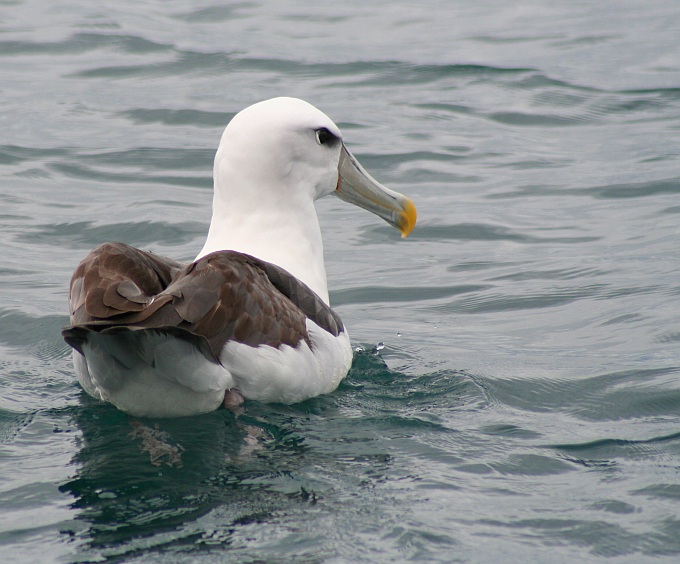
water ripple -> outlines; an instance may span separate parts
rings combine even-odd
[[[600,237],[591,236],[569,237],[538,237],[518,232],[503,226],[483,224],[467,223],[469,224],[445,225],[424,225],[411,235],[415,238],[425,240],[436,240],[449,239],[473,241],[509,241],[528,244],[585,243],[597,241]]]
[[[122,222],[106,225],[102,225],[87,221],[71,223],[55,223],[36,227],[18,236],[18,240],[26,243],[62,246],[66,241],[77,244],[81,248],[91,248],[98,244],[123,238],[128,241],[134,241],[137,246],[148,246],[158,242],[166,245],[178,245],[192,241],[198,236],[205,236],[205,227],[203,223],[196,221],[188,221],[180,223],[171,223],[160,221],[128,222]]]
[[[0,56],[9,57],[20,55],[45,55],[55,57],[71,54],[80,54],[84,52],[95,50],[112,50],[134,54],[145,54],[172,50],[172,45],[160,44],[139,36],[128,35],[113,33],[88,33],[80,32],[60,41],[50,42],[28,41],[0,41]]]
[[[218,127],[222,127],[230,121],[234,114],[225,112],[212,112],[187,109],[180,109],[176,110],[166,109],[138,108],[122,112],[118,115],[125,117],[138,124],[158,123],[168,126],[189,125],[197,127],[205,127],[209,128]],[[198,162],[203,165],[203,158]],[[210,168],[205,166],[204,171]]]
[[[490,286],[478,285],[456,285],[447,287],[436,287],[432,286],[420,287],[389,287],[367,286],[342,290],[334,290],[332,293],[334,308],[346,304],[393,302],[401,303],[402,302],[434,300],[487,289]]]
[[[675,3],[664,0],[648,3],[544,3],[537,11],[503,3],[358,3],[130,3],[126,6],[6,2],[0,27],[3,105],[0,109],[0,240],[2,244],[0,330],[0,540],[9,559],[71,561],[402,561],[538,561],[673,558],[680,554],[677,473],[680,458],[677,246],[680,181],[677,173],[680,94]],[[178,256],[194,256],[210,215],[210,172],[221,129],[237,110],[257,100],[289,94],[307,99],[336,119],[360,160],[375,177],[412,197],[419,211],[419,225],[405,242],[387,225],[332,200],[319,205],[332,297],[359,343],[387,342],[380,351],[356,353],[351,372],[335,393],[290,406],[248,403],[238,416],[224,410],[184,420],[137,420],[80,392],[60,329],[67,321],[66,291],[71,270],[86,251],[104,240],[123,240]],[[153,437],[176,449],[180,464],[155,466],[149,443]]]

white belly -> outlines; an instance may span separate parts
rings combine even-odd
[[[114,335],[103,335],[93,334],[83,346],[84,356],[75,351],[73,355],[75,371],[83,388],[94,397],[111,403],[120,409],[135,416],[152,417],[173,417],[200,414],[218,409],[223,399],[225,391],[233,386],[233,380],[227,370],[215,363],[208,360],[188,342],[157,333],[128,332]]]
[[[344,332],[335,337],[308,320],[307,326],[312,348],[304,341],[295,348],[284,346],[279,349],[267,346],[252,347],[236,342],[227,342],[220,356],[221,365],[207,359],[190,342],[156,332],[129,331],[110,335],[92,333],[83,347],[84,356],[75,351],[73,355],[75,371],[82,386],[93,397],[109,402],[131,415],[147,417],[174,417],[192,415],[213,411],[220,406],[227,390],[236,389],[247,399],[266,402],[295,403],[335,390],[348,371],[352,361],[352,353],[348,335]]]
[[[236,342],[229,342],[224,348],[220,358],[223,365],[233,376],[235,387],[245,398],[270,403],[295,403],[334,391],[347,373],[352,363],[352,353],[349,337],[346,331],[341,333],[336,337],[317,326],[314,322],[307,320],[307,329],[312,345],[311,349],[304,341],[295,348],[284,346],[279,349],[263,346],[255,348]]]

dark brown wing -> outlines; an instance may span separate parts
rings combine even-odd
[[[285,270],[273,264],[251,257],[250,258],[262,268],[275,288],[288,298],[302,310],[305,315],[326,331],[337,337],[344,330],[344,326],[340,318],[335,311],[322,301],[317,294],[306,285]]]
[[[310,289],[283,269],[250,256],[232,251],[215,252],[179,270],[179,264],[120,244],[109,244],[99,248],[84,260],[75,272],[71,285],[72,325],[62,332],[67,342],[79,350],[88,331],[111,332],[126,330],[156,329],[192,340],[205,340],[213,358],[217,360],[225,343],[232,339],[251,346],[266,345],[278,347],[284,344],[295,347],[304,339],[311,345],[306,327],[306,317],[336,337],[344,329],[340,318]]]
[[[185,265],[170,259],[139,250],[123,243],[112,242],[103,244],[96,248],[78,265],[71,279],[69,298],[71,324],[82,324],[97,320],[113,318],[127,313],[143,311],[154,296],[162,292]]]

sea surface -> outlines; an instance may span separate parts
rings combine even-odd
[[[489,562],[676,561],[680,556],[680,42],[678,1],[461,0],[306,2],[122,0],[116,2],[0,0],[0,561],[5,562]],[[226,410],[184,419],[139,420],[89,398],[80,390],[60,328],[68,322],[66,294],[72,270],[91,247],[114,239],[187,261],[201,249],[210,219],[213,157],[223,128],[239,109],[279,94],[305,98],[338,122],[349,148],[377,180],[411,197],[419,210],[418,226],[406,240],[379,219],[332,197],[319,202],[332,303],[350,329],[356,358],[349,376],[334,393],[292,406],[247,403],[241,416]]]

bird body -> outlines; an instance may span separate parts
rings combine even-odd
[[[74,350],[74,368],[84,391],[133,415],[162,417],[191,415],[210,411],[230,401],[229,394],[264,402],[294,403],[334,390],[349,370],[353,356],[347,332],[337,313],[330,309],[320,228],[313,201],[331,193],[373,211],[408,234],[415,224],[415,209],[409,199],[376,183],[344,147],[339,129],[326,115],[300,99],[279,98],[255,104],[236,115],[226,128],[215,158],[213,216],[205,245],[194,262],[186,265],[121,243],[104,243],[84,258],[72,276],[69,298],[71,324],[61,332]]]

